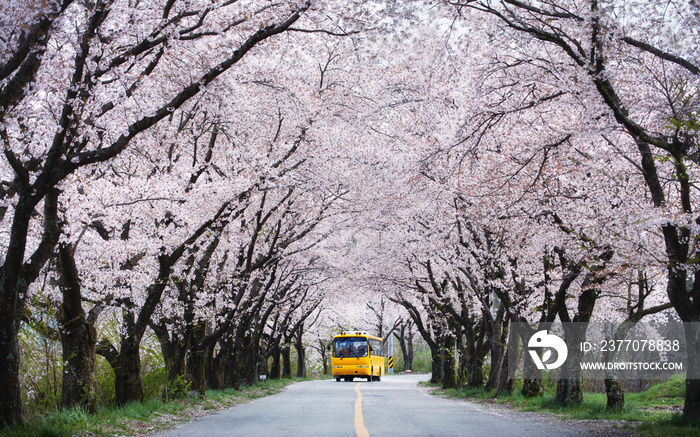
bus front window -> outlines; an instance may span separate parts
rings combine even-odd
[[[344,337],[340,338],[335,338],[333,345],[333,356],[337,358],[360,357],[366,357],[368,354],[367,339],[363,337]]]

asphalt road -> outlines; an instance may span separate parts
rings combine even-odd
[[[175,437],[198,436],[210,437],[229,436],[357,436],[492,436],[496,437],[521,436],[578,436],[587,435],[585,431],[571,423],[560,422],[521,413],[509,412],[467,402],[450,400],[430,395],[427,388],[418,387],[418,381],[427,379],[428,375],[385,375],[380,382],[367,382],[363,380],[348,382],[331,380],[304,382],[291,385],[284,392],[225,410],[180,426],[170,431],[157,434],[157,437]]]

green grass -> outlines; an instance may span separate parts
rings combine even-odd
[[[643,436],[654,436],[675,437],[700,435],[700,421],[686,420],[679,412],[684,404],[685,384],[684,376],[672,378],[665,382],[655,385],[641,393],[625,393],[625,405],[620,409],[606,410],[607,399],[605,393],[585,393],[582,405],[563,406],[554,400],[555,385],[546,386],[545,396],[533,398],[524,398],[518,389],[511,395],[501,394],[496,396],[494,391],[486,392],[482,389],[436,390],[449,397],[468,399],[476,402],[505,404],[520,411],[528,411],[554,414],[566,420],[605,420],[619,423],[620,428],[634,430]]]
[[[655,385],[645,391],[640,393],[630,394],[626,398],[632,399],[640,404],[651,407],[655,406],[672,405],[683,405],[685,394],[685,381],[684,376],[675,376],[665,382]]]
[[[117,408],[100,407],[96,413],[91,415],[81,408],[58,411],[36,418],[29,423],[0,431],[0,437],[30,437],[111,436],[116,434],[128,436],[137,436],[159,430],[171,428],[178,424],[220,409],[235,406],[262,397],[278,393],[286,386],[303,379],[268,380],[266,383],[243,387],[239,390],[228,389],[207,391],[205,397],[189,396],[169,402],[165,402],[159,399],[152,399],[141,402],[136,402]]]

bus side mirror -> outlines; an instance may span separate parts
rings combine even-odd
[[[329,343],[326,348],[329,352],[331,350],[331,346]]]

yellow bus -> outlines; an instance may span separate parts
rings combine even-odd
[[[381,338],[368,335],[366,332],[351,331],[342,333],[334,337],[332,343],[332,356],[331,363],[333,376],[338,380],[352,381],[354,377],[367,378],[367,381],[380,381],[385,371],[385,362],[383,352],[383,342]]]

